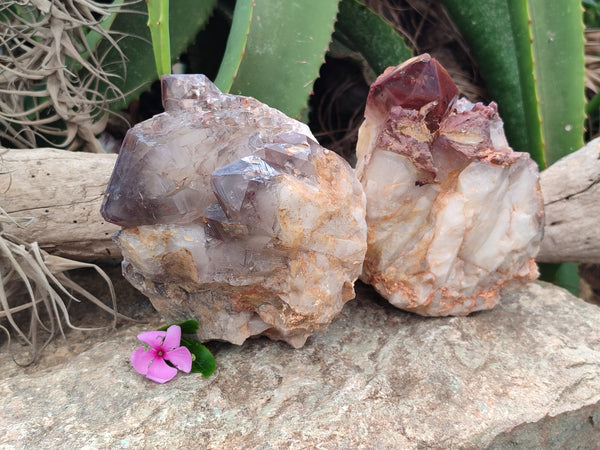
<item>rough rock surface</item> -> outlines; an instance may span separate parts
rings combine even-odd
[[[384,72],[371,87],[357,145],[357,172],[367,195],[368,248],[362,277],[395,306],[421,314],[434,316],[461,315],[494,307],[499,302],[501,289],[536,279],[538,272],[534,260],[539,248],[543,230],[543,203],[536,165],[526,153],[513,152],[507,144],[496,105],[473,104],[464,99],[456,100],[457,88],[446,71],[430,55],[420,55]]]
[[[0,352],[0,447],[19,448],[426,448],[438,449],[459,448],[597,448],[600,435],[600,309],[548,284],[536,282],[505,294],[498,308],[465,317],[426,318],[396,309],[379,298],[369,286],[357,285],[358,299],[348,303],[339,317],[324,331],[311,337],[301,350],[263,338],[246,341],[243,346],[209,343],[217,358],[217,370],[211,378],[181,374],[165,385],[154,384],[134,371],[127,358],[139,344],[135,335],[148,327],[130,324],[72,359],[46,369],[16,367],[4,349]]]
[[[308,336],[325,328],[354,294],[353,285],[361,272],[366,246],[365,195],[350,165],[340,157],[317,144],[306,126],[251,98],[220,93],[206,77],[199,75],[163,76],[163,100],[166,112],[135,126],[127,134],[108,187],[102,210],[105,219],[125,227],[115,238],[124,256],[123,271],[127,279],[148,297],[169,323],[194,318],[201,323],[198,336],[202,340],[220,339],[241,345],[247,337],[263,334],[301,348]]]

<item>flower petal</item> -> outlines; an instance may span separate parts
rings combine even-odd
[[[192,357],[190,352],[188,348],[182,346],[169,351],[165,355],[165,359],[169,361],[173,364],[180,370],[188,373],[191,371],[192,361]]]
[[[135,370],[142,375],[146,375],[149,367],[152,362],[156,356],[156,351],[153,349],[149,349],[145,351],[143,347],[140,347],[132,353],[130,357],[130,360]]]
[[[151,380],[160,383],[164,383],[171,380],[176,374],[178,370],[173,367],[168,366],[162,357],[156,357],[148,369],[146,376]]]
[[[157,348],[161,346],[166,335],[166,331],[149,331],[138,334],[137,338],[141,341],[149,345],[154,348]]]
[[[166,333],[166,337],[165,337],[162,345],[165,351],[169,351],[176,348],[180,346],[181,334],[181,329],[179,325],[172,325],[167,329]]]

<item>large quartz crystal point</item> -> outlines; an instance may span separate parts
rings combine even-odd
[[[420,55],[384,72],[371,87],[357,148],[357,172],[367,196],[368,247],[362,277],[395,306],[424,315],[465,315],[478,310],[491,309],[499,301],[501,289],[521,284],[536,278],[538,274],[534,258],[538,252],[543,230],[543,202],[539,185],[537,167],[528,154],[515,152],[508,146],[496,105],[473,104],[463,99],[456,101],[457,89],[445,70],[430,55]]]
[[[115,238],[123,253],[123,271],[126,278],[148,297],[169,323],[192,318],[200,322],[198,337],[202,340],[218,339],[240,344],[249,336],[264,335],[301,347],[310,335],[329,324],[347,301],[354,297],[353,284],[360,274],[366,250],[366,208],[364,191],[354,172],[342,158],[318,145],[306,126],[251,98],[222,94],[206,77],[199,75],[172,76],[163,77],[163,100],[166,112],[133,127],[127,135],[108,186],[102,209],[105,218],[124,227]]]

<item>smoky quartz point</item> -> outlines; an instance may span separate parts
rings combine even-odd
[[[197,337],[203,340],[219,339],[241,345],[248,336],[265,335],[301,348],[308,336],[326,327],[354,295],[353,284],[361,273],[366,247],[365,195],[352,169],[341,157],[321,147],[306,126],[252,98],[223,94],[203,75],[170,75],[162,78],[164,112],[132,128],[126,136],[106,192],[101,212],[106,219],[124,227],[114,238],[123,252],[123,271],[126,278],[148,297],[169,323],[193,318],[201,322]]]
[[[534,258],[539,249],[543,231],[543,202],[539,185],[537,167],[528,154],[515,152],[508,146],[496,105],[474,104],[464,99],[457,100],[458,90],[448,74],[436,60],[425,54],[411,59],[397,67],[388,69],[371,86],[357,148],[357,173],[367,195],[368,246],[362,279],[373,285],[380,294],[399,308],[430,316],[461,315],[492,308],[499,302],[501,290],[522,284],[536,278],[538,273]]]

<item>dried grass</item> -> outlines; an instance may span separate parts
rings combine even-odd
[[[0,147],[33,148],[45,142],[57,148],[74,149],[84,144],[87,151],[102,152],[101,148],[95,136],[103,130],[108,116],[107,98],[118,98],[122,95],[114,81],[125,73],[125,57],[118,47],[118,37],[114,37],[105,28],[118,9],[129,4],[121,0],[106,4],[90,0],[69,0],[61,1],[39,0],[25,2],[18,0],[4,0],[0,5]],[[101,39],[106,41],[121,54],[121,75],[107,72],[103,64],[108,52],[100,55],[95,53],[95,42]]]
[[[8,336],[8,345],[11,349],[11,331],[16,333],[19,341],[28,347],[27,351],[12,352],[16,363],[20,365],[29,365],[37,360],[41,352],[59,332],[64,338],[65,334],[64,325],[72,329],[89,331],[102,329],[107,327],[84,328],[74,325],[71,321],[69,313],[69,302],[81,302],[80,297],[88,300],[102,310],[112,315],[112,327],[116,326],[118,318],[127,318],[117,312],[116,297],[113,285],[109,277],[95,264],[79,262],[51,255],[40,249],[37,243],[27,243],[3,231],[3,224],[8,222],[25,227],[32,219],[27,217],[13,218],[0,208],[0,321],[0,329]],[[68,271],[82,268],[93,268],[108,286],[112,305],[108,306],[94,295],[70,279],[67,274]],[[30,313],[28,325],[16,319],[16,315],[25,311]]]
[[[585,36],[586,40],[585,47],[586,77],[585,84],[586,88],[590,90],[594,94],[600,90],[600,29],[585,29]]]
[[[585,29],[585,36],[586,40],[585,47],[585,63],[586,67],[585,74],[585,81],[586,95],[589,101],[600,92],[600,29],[593,29]],[[587,123],[587,131],[589,140],[597,137],[600,132],[600,128],[598,121],[597,113],[593,112],[588,116]]]

